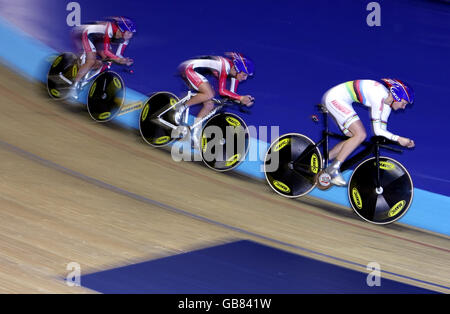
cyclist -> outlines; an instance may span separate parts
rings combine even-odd
[[[345,160],[366,138],[366,132],[364,127],[358,116],[351,105],[354,102],[362,104],[370,108],[371,118],[374,133],[378,136],[383,136],[392,141],[396,141],[401,145],[405,147],[411,148],[415,146],[414,141],[408,138],[393,134],[387,130],[387,120],[392,110],[405,109],[407,104],[412,104],[414,100],[414,93],[412,88],[407,84],[397,79],[388,79],[381,79],[382,82],[371,80],[356,80],[340,84],[332,88],[325,93],[322,98],[322,103],[333,117],[343,133],[350,138],[337,144],[329,153],[329,159],[334,161],[324,170],[330,175],[332,183],[339,186],[344,186],[347,184],[340,173],[340,166]]]
[[[83,77],[92,69],[98,69],[102,66],[102,62],[97,59],[97,54],[103,60],[108,59],[117,63],[129,66],[133,64],[133,60],[129,58],[124,58],[123,55],[125,49],[136,30],[135,24],[131,19],[121,16],[111,18],[107,21],[82,27],[81,40],[81,44],[84,51],[81,59],[83,63],[76,76],[70,96],[76,99],[78,94],[79,84]],[[115,55],[111,50],[111,44],[117,44],[118,46]]]
[[[208,56],[200,57],[183,62],[179,67],[180,73],[190,88],[195,90],[197,94],[184,104],[181,102],[176,110],[176,118],[179,119],[186,106],[190,106],[202,103],[203,105],[195,120],[194,124],[206,116],[213,110],[214,106],[212,99],[215,95],[214,89],[204,75],[213,74],[218,80],[218,92],[220,96],[224,96],[248,106],[252,105],[254,101],[253,97],[249,95],[242,96],[236,93],[239,82],[245,81],[248,77],[253,75],[254,71],[253,61],[239,53],[232,53],[225,53],[226,57],[218,56]],[[201,124],[192,130],[192,135],[195,147],[199,147]],[[230,89],[226,88],[228,78],[231,78]]]

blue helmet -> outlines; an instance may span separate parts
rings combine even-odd
[[[128,18],[123,16],[118,16],[120,17],[113,17],[112,19],[116,24],[122,33],[123,32],[128,31],[133,33],[137,32],[136,31],[135,23],[132,20]]]
[[[414,100],[414,92],[412,88],[407,84],[397,79],[392,79],[387,78],[381,80],[386,84],[390,91],[394,99],[399,102],[403,99],[404,99],[409,102],[408,103],[412,104]]]
[[[254,65],[252,61],[248,58],[239,53],[231,53],[229,54],[231,57],[234,65],[236,69],[237,73],[243,72],[250,76],[252,76],[254,72]]]

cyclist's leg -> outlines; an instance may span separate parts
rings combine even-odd
[[[190,87],[197,91],[197,94],[184,104],[188,106],[194,105],[207,102],[213,98],[215,93],[212,87],[206,78],[202,75],[198,73],[193,69],[192,64],[185,67],[183,75],[187,82]]]
[[[98,60],[97,58],[96,63],[94,66],[94,70],[95,68],[96,70],[104,66],[103,62],[101,61],[107,59],[108,59],[108,57],[104,52],[103,50],[98,50],[97,53],[99,55],[102,60]]]
[[[186,105],[189,106],[201,103],[203,103],[203,106],[199,113],[198,112],[197,118],[202,118],[209,114],[214,107],[214,103],[212,100],[215,94],[213,89],[209,83],[208,82],[204,82],[200,84],[200,85],[197,90],[199,92],[187,102]]]
[[[329,152],[328,155],[328,157],[330,161],[335,159],[341,150],[345,142],[345,140],[344,140],[335,145]],[[335,120],[336,124],[340,127],[341,130],[346,136],[351,137],[354,135],[346,128],[345,128],[342,126]]]
[[[331,149],[329,153],[329,159],[334,161],[327,167],[326,171],[331,175],[333,183],[337,185],[347,185],[340,173],[340,166],[351,153],[363,142],[366,137],[365,129],[358,117],[351,104],[352,100],[347,98],[348,93],[340,87],[338,87],[328,92],[324,100],[327,109],[334,119],[344,134],[349,135],[349,139],[340,142]]]
[[[347,127],[351,135],[350,138],[337,144],[333,149],[337,148],[333,154],[336,154],[335,159],[341,162],[345,161],[350,154],[366,139],[367,135],[364,126],[360,120],[355,120],[352,124]],[[330,155],[332,153],[330,150]]]
[[[363,142],[366,137],[366,132],[362,122],[358,119],[359,120],[354,120],[352,124],[347,127],[349,131],[346,135],[350,136],[348,140],[342,141],[335,146],[329,153],[330,158],[335,160],[327,167],[325,171],[330,174],[332,183],[339,186],[343,186],[347,185],[347,183],[342,176],[340,172],[340,168],[342,164],[351,153]]]
[[[86,56],[85,61],[81,66],[77,73],[70,91],[68,95],[69,97],[74,99],[78,99],[78,95],[80,88],[80,82],[84,76],[85,76],[95,63],[96,57],[96,53],[94,52],[85,52]]]
[[[195,90],[197,94],[189,99],[183,106],[190,106],[202,103],[203,105],[194,122],[195,126],[192,131],[192,135],[194,143],[194,146],[199,147],[201,128],[202,130],[202,124],[196,124],[200,121],[212,111],[214,107],[214,103],[212,100],[215,94],[214,90],[208,81],[205,77],[198,73],[193,69],[192,65],[186,64],[188,65],[183,66],[183,76],[188,86]],[[183,110],[183,107],[177,110]]]
[[[353,99],[349,96],[345,86],[342,84],[331,89],[325,93],[322,99],[322,102],[341,130],[349,139],[340,142],[331,149],[328,156],[330,160],[337,159],[342,163],[355,148],[355,143],[360,144],[365,138],[365,132],[364,128],[352,106]],[[354,125],[355,121],[358,124]]]
[[[214,108],[214,103],[212,100],[215,94],[214,90],[206,78],[193,70],[192,66],[185,67],[184,77],[189,86],[197,92],[197,94],[189,99],[184,105],[186,106],[190,106],[198,104],[203,103],[203,107],[197,116],[198,120],[204,117]]]
[[[96,48],[94,43],[89,37],[87,31],[84,31],[82,35],[81,34],[82,41],[82,45],[86,56],[85,61],[80,68],[75,79],[75,87],[81,80],[97,62],[96,58],[97,54]]]
[[[192,131],[192,137],[194,144],[194,146],[198,148],[200,145],[200,135],[202,127],[202,123],[199,123],[202,119],[210,113],[214,108],[214,102],[211,100],[214,96],[214,91],[211,86],[208,82],[203,82],[198,89],[198,94],[190,99],[186,104],[188,106],[196,104],[199,101],[204,104],[202,108],[195,119],[194,124],[196,126]]]
[[[96,52],[86,52],[86,58],[85,62],[80,68],[75,79],[75,83],[76,83],[80,82],[83,77],[95,66],[97,62],[96,57]]]

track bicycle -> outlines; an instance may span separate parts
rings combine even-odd
[[[348,196],[352,209],[363,219],[374,224],[388,224],[400,219],[410,207],[413,197],[413,182],[406,168],[399,162],[393,158],[381,156],[379,151],[383,149],[401,154],[404,148],[397,143],[380,136],[373,136],[370,140],[362,143],[364,149],[347,159],[340,168],[342,172],[356,165],[348,183]],[[324,170],[328,165],[328,145],[330,137],[342,140],[349,139],[346,136],[330,132],[328,126],[328,112],[325,107],[319,106],[323,116],[324,125],[321,139],[316,143],[307,136],[296,133],[285,134],[275,140],[270,146],[264,162],[264,169],[266,180],[273,190],[284,197],[297,198],[307,194],[316,187],[325,190],[332,186],[330,177]],[[278,167],[273,166],[274,161],[277,161]]]
[[[238,166],[245,158],[248,152],[249,146],[249,130],[244,120],[236,114],[224,111],[225,107],[235,106],[239,106],[240,112],[249,113],[242,105],[231,101],[227,99],[212,99],[216,105],[212,111],[205,117],[194,123],[189,123],[189,107],[186,108],[182,115],[178,119],[176,116],[176,108],[181,103],[185,103],[196,94],[189,91],[185,97],[180,99],[172,93],[168,92],[157,92],[151,95],[145,103],[141,111],[139,125],[141,135],[146,143],[154,147],[162,147],[173,143],[182,139],[186,139],[190,140],[191,130],[199,126],[203,125],[200,137],[201,141],[200,151],[202,159],[206,165],[212,169],[219,171],[226,171],[231,170]]]
[[[121,76],[117,73],[111,70],[112,60],[102,60],[102,66],[96,69],[91,70],[84,76],[80,82],[80,91],[89,84],[91,84],[87,95],[87,108],[89,113],[94,120],[101,122],[111,121],[120,111],[125,99],[125,85]],[[73,53],[69,52],[65,52],[55,58],[50,67],[47,77],[47,89],[51,98],[59,100],[67,99],[70,91],[74,83],[74,80],[83,61],[83,55],[79,58]]]

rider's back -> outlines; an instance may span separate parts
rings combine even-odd
[[[380,106],[385,98],[387,98],[389,93],[388,89],[381,83],[377,81],[368,79],[364,79],[362,80],[357,80],[345,82],[338,85],[330,89],[327,93],[335,93],[340,100],[350,103],[355,102],[362,104],[368,107],[376,106]]]

